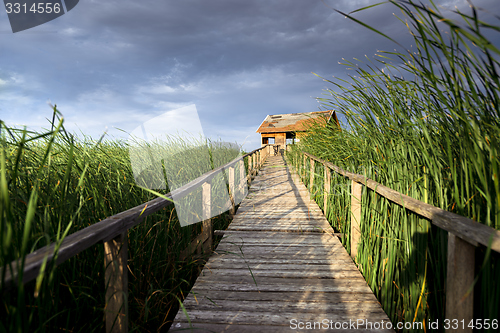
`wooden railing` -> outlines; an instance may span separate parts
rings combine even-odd
[[[328,161],[323,160],[306,152],[301,152],[303,156],[303,163],[304,169],[298,172],[301,177],[305,177],[307,159],[309,159],[310,173],[309,184],[314,184],[315,172],[315,162],[324,165],[324,212],[327,212],[328,196],[330,192],[331,170],[351,180],[351,213],[350,228],[351,256],[356,260],[358,243],[361,235],[359,223],[361,219],[361,200],[362,186],[369,188],[389,200],[429,220],[435,225],[448,232],[448,245],[446,293],[446,318],[457,318],[464,319],[467,324],[473,319],[473,290],[469,294],[469,289],[473,284],[474,280],[475,252],[476,247],[480,244],[500,253],[500,231],[463,216],[458,215],[415,199],[382,185],[364,176],[346,171]],[[298,165],[298,159],[293,164]]]
[[[239,187],[247,186],[269,153],[269,146],[264,146],[238,158],[201,176],[187,184],[165,195],[170,201],[160,197],[105,219],[86,228],[69,235],[58,245],[54,243],[39,249],[25,257],[22,278],[22,283],[26,283],[37,278],[44,261],[50,262],[56,258],[56,264],[60,264],[65,261],[100,242],[104,242],[104,250],[106,298],[105,313],[107,332],[128,332],[128,315],[126,299],[128,294],[127,261],[128,255],[127,242],[127,231],[142,222],[144,218],[172,204],[171,198],[182,198],[201,186],[203,190],[203,216],[211,217],[211,180],[221,172],[227,171],[232,213],[235,209],[234,195],[236,190],[235,177],[235,165],[239,162],[240,178]],[[203,246],[207,248],[211,248],[213,231],[211,219],[205,219],[203,223],[202,233],[182,252],[180,256],[186,256]],[[22,260],[18,259],[9,266],[0,269],[6,270],[3,286],[4,291],[12,287],[17,283]],[[244,162],[247,157],[248,171],[246,178],[244,174]]]

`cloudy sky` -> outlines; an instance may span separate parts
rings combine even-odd
[[[323,89],[331,87],[311,72],[324,77],[347,77],[346,69],[337,63],[344,59],[371,57],[379,50],[393,50],[395,45],[335,12],[333,8],[346,12],[378,2],[370,0],[223,0],[82,0],[72,11],[50,22],[28,30],[12,33],[6,12],[0,13],[0,118],[9,125],[46,126],[51,115],[49,100],[62,112],[68,129],[98,137],[107,130],[111,137],[127,137],[120,129],[130,133],[139,126],[171,110],[195,105],[200,121],[185,121],[180,127],[202,127],[206,137],[242,144],[247,151],[260,146],[259,135],[254,133],[267,114],[274,114],[316,111],[321,107],[315,98],[323,96]],[[354,15],[400,41],[410,41],[410,36],[404,27],[393,15],[395,8],[391,5],[381,5]],[[441,0],[443,12],[458,7],[467,12],[466,0]],[[495,14],[500,14],[499,0],[475,0],[474,4],[486,8]]]

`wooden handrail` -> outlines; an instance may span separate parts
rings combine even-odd
[[[127,241],[126,232],[131,228],[139,224],[148,216],[172,204],[172,198],[181,199],[202,185],[204,189],[204,212],[210,213],[210,209],[205,202],[209,202],[210,181],[221,172],[226,170],[233,171],[230,198],[233,202],[234,176],[234,166],[240,162],[240,181],[250,181],[253,175],[262,162],[262,156],[260,152],[265,150],[267,146],[263,146],[207,173],[169,193],[165,195],[166,199],[160,197],[114,215],[65,237],[60,244],[53,243],[26,255],[24,262],[22,283],[27,283],[37,277],[44,262],[51,262],[57,253],[56,264],[60,264],[101,241],[105,243],[106,286],[110,288],[106,294],[117,295],[122,291],[126,292],[126,276]],[[125,297],[112,297],[107,295],[106,300],[107,304],[105,312],[113,314],[106,321],[107,332],[127,332],[127,323],[126,304],[123,304]],[[0,276],[5,269],[5,278],[2,285],[3,290],[7,290],[18,282],[19,269],[21,265],[21,257],[10,264],[0,268]],[[210,221],[206,219],[203,223],[203,239],[211,241],[212,230]],[[244,171],[242,170],[243,160],[248,156],[249,174],[246,180],[242,178]],[[115,321],[117,313],[125,314]],[[256,157],[258,153],[260,156],[258,164]]]
[[[491,249],[500,253],[500,231],[463,216],[450,212],[418,200],[403,194],[361,175],[346,171],[328,161],[323,160],[312,155],[306,152],[302,152],[308,157],[321,163],[329,168],[346,177],[371,189],[391,201],[411,211],[432,221],[433,224],[449,232],[475,246],[481,244],[487,247],[491,244]]]
[[[473,318],[473,301],[474,293],[471,287],[474,282],[475,250],[479,244],[489,247],[496,252],[500,252],[500,231],[463,216],[450,212],[415,199],[403,194],[361,175],[346,171],[331,163],[306,152],[301,152],[303,156],[303,175],[300,169],[297,173],[305,178],[306,160],[308,156],[310,160],[310,190],[313,191],[314,172],[314,161],[321,163],[325,167],[324,178],[324,205],[326,214],[327,196],[330,192],[330,173],[327,169],[332,170],[351,180],[351,256],[356,260],[358,243],[361,236],[360,228],[361,220],[361,204],[362,184],[389,200],[419,215],[428,219],[435,225],[444,230],[448,231],[448,247],[446,289],[446,318],[462,320],[468,324]],[[464,332],[472,332],[471,327],[466,327]],[[300,157],[295,160],[297,165]],[[446,332],[454,332],[452,329]]]

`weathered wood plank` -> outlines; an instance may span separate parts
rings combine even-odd
[[[329,197],[331,189],[331,171],[327,166],[323,164],[324,170],[324,185],[323,204],[323,210],[325,214],[327,214],[328,204]]]
[[[270,157],[266,162],[263,169],[256,178],[248,196],[241,204],[228,230],[217,232],[224,236],[194,285],[191,294],[183,303],[195,328],[210,329],[217,331],[260,331],[261,327],[269,332],[290,331],[290,319],[314,320],[321,316],[343,321],[361,318],[369,318],[373,321],[389,321],[372,292],[314,201],[309,198],[309,194],[302,183],[294,183],[292,174],[285,168],[268,172],[266,168],[274,162]],[[172,328],[186,328],[187,318],[179,312]]]
[[[326,221],[325,217],[318,211],[283,211],[279,212],[275,211],[259,211],[261,212],[253,211],[241,211],[237,218],[241,219],[245,219],[246,217],[253,218],[251,217],[271,218],[273,219],[285,217],[301,218],[316,217]]]
[[[312,205],[308,206],[302,205],[304,206],[296,206],[284,207],[280,205],[258,205],[260,206],[248,205],[247,204],[243,206],[241,204],[238,210],[240,213],[245,212],[257,212],[255,213],[261,212],[265,213],[272,212],[282,213],[285,212],[320,212],[321,210],[316,208]]]
[[[128,332],[128,271],[127,267],[128,253],[128,243],[127,232],[125,232],[115,238],[104,243],[105,288],[106,292],[105,297],[105,309],[106,333],[123,333]]]
[[[450,233],[449,232],[448,237],[447,279],[446,284],[446,318],[462,320],[466,323],[470,323],[473,318],[473,310],[474,292],[471,288],[474,282],[475,252],[476,248],[474,246]],[[473,332],[472,328],[467,326],[463,328],[457,329],[450,328],[445,332]]]
[[[352,313],[367,312],[385,314],[378,303],[374,302],[331,302],[325,303],[302,301],[290,302],[282,301],[279,299],[275,299],[268,302],[259,302],[244,300],[238,300],[234,301],[226,300],[210,300],[205,297],[196,298],[192,297],[188,297],[183,304],[186,306],[196,306],[196,310],[212,310],[215,302],[218,311],[234,311],[257,312],[263,311],[270,312],[275,312],[274,309],[279,309],[279,312],[287,312],[294,313],[299,312],[312,313],[316,313],[324,311],[331,312],[343,312]]]
[[[276,232],[265,232],[255,233],[243,232],[231,233],[229,230],[224,239],[229,241],[240,240],[244,239],[244,243],[247,244],[255,243],[262,244],[292,245],[297,243],[304,244],[320,244],[337,245],[342,246],[336,238],[329,234],[296,235],[292,234]]]
[[[190,299],[192,295],[199,299],[204,298],[216,301],[226,300],[233,301],[243,301],[268,302],[276,301],[289,302],[327,303],[351,303],[368,302],[378,304],[380,304],[373,294],[367,293],[356,294],[348,293],[341,293],[333,292],[329,293],[319,292],[311,292],[305,293],[293,291],[287,292],[286,293],[269,291],[268,292],[248,291],[244,292],[240,291],[228,291],[206,290],[199,290],[197,291],[192,291],[188,297]]]
[[[351,256],[356,260],[358,244],[361,236],[360,224],[361,222],[361,205],[362,185],[354,181],[351,181],[351,219],[350,223],[351,245]]]
[[[207,182],[202,185],[203,210],[203,215],[204,219],[202,223],[202,234],[203,236],[202,241],[205,252],[210,252],[212,247],[213,229],[213,224],[211,218],[211,184]]]
[[[356,321],[359,317],[372,322],[379,322],[383,321],[388,322],[386,314],[378,311],[365,310],[351,311],[341,311],[334,313],[324,311],[320,311],[312,313],[306,312],[288,312],[248,311],[218,311],[215,305],[212,311],[192,310],[188,313],[191,321],[196,322],[202,321],[208,323],[251,324],[257,322],[264,325],[274,325],[289,326],[293,319],[303,322],[312,321],[318,321],[318,318],[327,318],[328,322],[331,320],[334,322],[343,322]],[[187,321],[187,317],[182,318],[183,313],[177,316],[178,320]],[[358,328],[361,331],[365,326],[360,324]]]
[[[289,253],[285,252],[259,253],[253,253],[247,252],[243,255],[239,252],[228,252],[222,250],[217,252],[220,256],[226,256],[229,258],[233,258],[240,257],[246,260],[253,260],[251,259],[260,260],[265,260],[269,259],[278,260],[290,260],[291,257]],[[325,259],[325,253],[296,253],[292,255],[294,260],[305,260],[309,259],[312,261]],[[330,255],[333,256],[340,256],[342,252],[340,251]],[[352,260],[348,254],[345,260]]]
[[[342,266],[346,269],[353,270],[358,270],[355,266],[348,264],[352,263],[352,259],[348,255],[344,258],[333,257],[313,258],[313,259],[297,257],[281,259],[277,255],[272,258],[268,258],[263,256],[254,258],[243,257],[234,255],[224,254],[213,255],[206,267],[210,267],[219,265],[223,268],[223,265],[229,265],[227,266],[237,268],[241,266],[248,267],[246,266],[255,267],[266,267],[266,265],[277,267],[283,266],[290,267],[289,269],[294,269],[300,267],[304,268],[305,266],[313,269],[317,266]]]
[[[301,327],[300,331],[304,331],[306,323],[302,322],[298,322],[294,325],[284,325],[280,326],[274,325],[258,325],[254,324],[250,325],[238,324],[239,325],[231,324],[214,324],[200,323],[194,322],[190,327],[190,324],[186,322],[179,322],[170,328],[170,332],[185,332],[208,333],[212,333],[216,332],[221,333],[253,333],[257,332],[262,333],[283,333],[297,330]],[[370,329],[362,328],[360,325],[359,329],[344,329],[340,328],[335,330],[335,332],[346,333],[357,333],[361,332],[372,333],[394,332],[392,330]],[[349,327],[349,323],[345,322],[345,327]],[[319,323],[316,327],[321,327]],[[336,324],[341,326],[341,323]],[[314,326],[314,323],[310,324]]]
[[[354,279],[356,278],[363,279],[359,271],[343,269],[344,267],[340,266],[335,270],[330,267],[326,266],[322,270],[308,268],[308,271],[302,270],[307,267],[292,270],[288,269],[279,269],[269,264],[267,268],[262,269],[249,267],[242,267],[238,269],[218,268],[213,267],[212,265],[207,265],[210,269],[206,272],[201,274],[202,276],[205,274],[218,274],[228,276],[246,276],[250,274],[255,278],[271,277],[286,278],[297,278],[320,279]]]

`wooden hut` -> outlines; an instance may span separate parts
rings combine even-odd
[[[302,136],[310,126],[318,122],[326,124],[333,119],[338,125],[338,121],[335,113],[332,109],[326,111],[322,111],[303,113],[284,114],[274,115],[268,115],[260,125],[256,132],[261,134],[261,146],[268,144],[273,144],[277,146],[277,150],[286,149],[287,143],[293,143]]]

